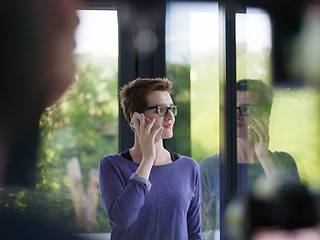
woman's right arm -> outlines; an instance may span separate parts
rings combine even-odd
[[[100,160],[99,171],[99,177],[100,193],[103,207],[109,218],[115,226],[121,229],[127,229],[134,223],[137,218],[139,211],[144,204],[146,194],[148,193],[148,189],[147,185],[135,179],[130,179],[127,183],[121,174],[121,172],[107,157]]]
[[[144,204],[145,196],[150,189],[151,185],[148,180],[156,154],[154,139],[160,128],[156,128],[155,130],[151,130],[155,120],[154,118],[146,128],[145,125],[145,118],[144,114],[141,114],[141,123],[136,119],[136,124],[137,128],[136,135],[142,154],[141,162],[135,173],[133,173],[127,185],[126,186],[120,170],[110,161],[101,161],[99,168],[99,180],[102,203],[105,210],[111,221],[119,228],[126,229],[132,225],[137,218],[139,211]]]

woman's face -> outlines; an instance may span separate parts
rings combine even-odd
[[[172,137],[173,135],[173,126],[175,122],[175,117],[173,113],[169,110],[165,116],[159,116],[156,111],[156,109],[150,109],[144,111],[145,116],[152,120],[154,118],[156,119],[156,123],[164,127],[163,128],[162,139],[167,139]],[[152,92],[146,96],[147,104],[148,102],[147,107],[156,106],[160,106],[160,105],[169,107],[174,105],[170,95],[167,91],[154,91]]]
[[[237,107],[243,106],[246,105],[258,106],[259,100],[259,98],[257,94],[253,92],[249,91],[237,91]],[[237,119],[237,137],[239,138],[243,138],[247,139],[248,135],[248,127],[251,119],[250,119],[252,115],[248,116],[245,116],[241,114],[239,109],[238,108],[236,113]]]

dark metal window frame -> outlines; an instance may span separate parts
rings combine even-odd
[[[220,196],[220,238],[225,240],[224,215],[225,209],[229,201],[237,195],[237,155],[236,122],[236,113],[234,110],[236,107],[236,52],[235,19],[236,9],[227,2],[219,4],[219,63],[220,107],[220,133]]]

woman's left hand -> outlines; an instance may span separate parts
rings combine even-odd
[[[254,144],[255,152],[257,156],[259,159],[266,156],[267,155],[269,155],[269,149],[268,151],[269,145],[269,115],[268,113],[264,113],[261,117],[256,117],[258,116],[253,117],[252,122],[250,126],[254,131],[257,134],[254,138]]]
[[[254,139],[254,147],[256,155],[263,168],[266,175],[269,178],[278,173],[278,169],[271,157],[270,155],[269,148],[269,114],[264,112],[260,118],[256,117],[253,117],[251,127],[254,131],[256,135]]]

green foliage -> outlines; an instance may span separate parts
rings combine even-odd
[[[101,157],[110,153],[118,152],[118,105],[117,66],[113,66],[111,71],[103,66],[81,59],[77,59],[79,68],[75,82],[61,99],[44,113],[40,123],[40,133],[41,143],[38,157],[39,181],[34,191],[20,191],[8,194],[8,208],[12,208],[27,212],[29,216],[34,216],[54,223],[58,223],[69,229],[73,229],[78,232],[86,232],[85,226],[78,226],[70,191],[66,165],[71,158],[77,157],[80,162],[83,185],[85,192],[88,184],[88,177],[90,168],[97,169]],[[93,231],[106,232],[109,227],[105,213],[99,200],[97,215],[97,225],[93,227]]]
[[[67,161],[74,157],[78,157],[80,161],[81,169],[88,171],[89,168],[97,168],[98,160],[107,153],[117,152],[117,122],[118,116],[117,85],[117,74],[116,70],[112,75],[107,76],[103,74],[103,68],[89,63],[84,63],[79,61],[79,70],[76,82],[61,100],[54,106],[47,111],[43,118],[41,123],[43,144],[40,153],[40,159],[43,159],[39,165],[46,174],[42,174],[42,179],[47,182],[48,174],[52,173],[56,175],[52,170],[59,171],[58,169],[65,168]],[[86,182],[87,172],[83,172],[84,183]],[[47,162],[52,162],[53,166],[49,166]],[[45,171],[48,166],[49,171]]]
[[[166,140],[166,147],[182,155],[191,156],[190,129],[190,71],[190,67],[188,66],[173,64],[167,64],[167,78],[173,82],[173,101],[178,107],[178,113],[175,124],[174,129],[174,137],[170,139]]]
[[[259,79],[263,81],[270,86],[271,82],[271,68],[270,53],[270,49],[267,48],[260,52],[254,53],[248,53],[246,50],[246,43],[237,43],[237,80],[244,79]]]
[[[198,59],[197,61],[192,62],[191,69],[192,80],[191,83],[191,135],[192,157],[199,162],[205,157],[219,153],[219,83],[218,60],[210,58],[203,60]]]
[[[314,189],[319,189],[320,183],[320,156],[319,148],[320,144],[319,127],[320,116],[319,108],[320,100],[318,92],[310,87],[304,87],[306,88],[292,89],[275,89],[274,103],[272,109],[270,123],[270,150],[285,151],[292,155],[296,162],[301,180],[311,188]]]

